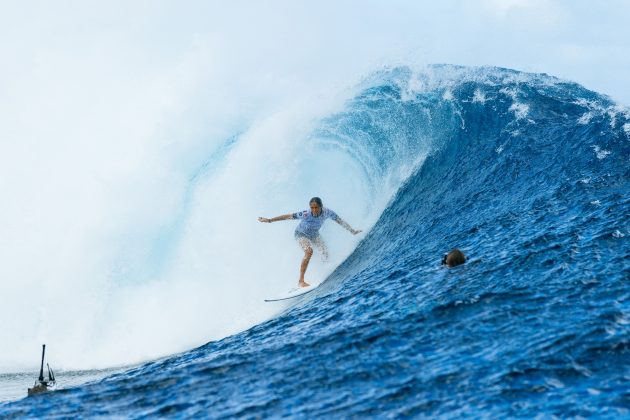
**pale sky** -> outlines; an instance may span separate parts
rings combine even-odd
[[[204,44],[222,59],[223,68],[228,73],[239,67],[294,79],[297,84],[313,84],[323,77],[334,79],[339,84],[384,65],[444,63],[466,65],[489,65],[546,73],[579,82],[588,88],[604,93],[625,104],[630,104],[630,0],[545,0],[357,1],[342,0],[309,2],[308,1],[196,1],[5,1],[0,4],[0,52],[2,58],[0,93],[10,85],[13,77],[21,78],[43,65],[59,70],[75,64],[88,66],[101,59],[111,63],[113,70],[101,78],[118,77],[153,72],[158,68],[174,65],[189,51]],[[97,78],[85,82],[99,83]]]

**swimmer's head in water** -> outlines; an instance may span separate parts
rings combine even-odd
[[[322,201],[321,198],[317,197],[313,197],[309,202],[309,206],[311,210],[314,215],[318,215],[323,207]]]
[[[442,260],[442,265],[447,265],[450,269],[450,267],[454,267],[458,265],[464,264],[466,260],[464,253],[458,249],[454,249],[447,254],[445,254]]]

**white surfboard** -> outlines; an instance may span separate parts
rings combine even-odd
[[[264,299],[265,302],[273,302],[292,299],[302,296],[316,289],[320,285],[318,284],[316,285],[311,285],[307,287],[298,287],[294,288],[283,294],[281,294],[275,298]]]

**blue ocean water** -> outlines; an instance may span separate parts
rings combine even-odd
[[[393,166],[409,166],[410,172],[371,231],[317,291],[305,297],[277,317],[241,333],[86,385],[0,405],[1,417],[276,417],[335,417],[356,416],[401,417],[474,417],[591,416],[617,418],[630,415],[630,110],[576,84],[542,74],[528,74],[505,69],[432,66],[419,72],[403,67],[380,72],[369,79],[339,113],[324,118],[312,135],[316,147],[342,149],[365,169],[367,179],[378,185]],[[470,257],[465,265],[449,269],[440,267],[441,255],[457,246]]]

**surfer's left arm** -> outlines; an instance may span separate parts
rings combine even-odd
[[[347,230],[354,235],[358,235],[357,234],[362,232],[362,230],[356,230],[351,227],[348,223],[339,217],[337,215],[337,217],[335,220],[338,224]]]

